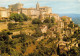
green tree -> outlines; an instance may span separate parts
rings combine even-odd
[[[53,26],[52,23],[49,23],[48,26],[48,28],[51,28]]]
[[[51,23],[54,23],[55,19],[54,17],[51,17]]]
[[[32,35],[32,36],[37,37],[39,37],[43,35],[41,31],[39,31],[41,30],[37,28],[35,33],[33,34]]]
[[[50,23],[51,22],[50,18],[46,18],[44,21],[44,23]]]
[[[74,22],[73,24],[72,20],[68,26],[72,28],[74,27]]]
[[[60,55],[60,49],[58,44],[57,50],[57,54]]]
[[[32,22],[32,24],[41,24],[42,23],[40,19],[34,19]]]
[[[17,21],[22,22],[24,19],[22,15],[21,14],[13,13],[12,13],[9,18],[12,20],[16,20],[14,21],[19,22]]]
[[[21,14],[23,17],[25,22],[26,21],[28,20],[28,16],[24,15],[26,14]]]

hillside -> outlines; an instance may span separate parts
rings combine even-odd
[[[59,15],[55,14],[53,14],[53,17],[47,17],[42,20],[43,19],[36,18],[32,19],[28,17],[25,14],[25,17],[19,14],[15,14],[11,16],[10,16],[9,20],[6,20],[6,22],[3,22],[2,25],[5,23],[7,23],[6,26],[4,24],[5,28],[4,27],[2,31],[1,29],[0,36],[0,55],[3,56],[79,56],[80,54],[80,27],[77,27],[79,26],[75,24],[72,20],[72,18],[65,16],[60,17]]]
[[[67,16],[71,17],[74,23],[79,25],[80,27],[80,14],[58,14],[61,16]]]

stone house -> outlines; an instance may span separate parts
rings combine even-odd
[[[19,3],[17,3],[15,4],[9,5],[9,11],[10,9],[13,13],[15,11],[20,14],[21,13],[22,13],[32,18],[32,19],[37,18],[39,18],[40,14],[45,15],[43,14],[48,14],[52,13],[52,8],[47,6],[40,7],[39,3],[36,4],[36,8],[23,8],[23,4]]]
[[[8,18],[10,15],[10,11],[4,7],[0,7],[0,18],[3,19]]]
[[[60,16],[61,20],[62,20],[68,24],[70,23],[71,20],[72,22],[72,18],[71,18],[67,16],[62,16],[61,18]]]
[[[61,21],[58,21],[57,25],[58,23],[58,27],[63,28],[64,28],[64,22],[60,20]]]
[[[41,27],[40,25],[40,29],[42,33],[47,33],[48,27],[46,25],[42,25]]]

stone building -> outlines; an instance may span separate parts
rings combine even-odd
[[[4,19],[9,17],[10,15],[10,11],[4,7],[0,7],[0,19]]]
[[[62,20],[65,22],[67,23],[65,24],[69,24],[70,22],[71,20],[72,22],[72,18],[71,18],[67,16],[62,16],[61,19]]]
[[[41,25],[43,26],[40,26],[40,29],[42,33],[46,33],[48,29],[49,28],[45,25]]]
[[[8,9],[4,8],[0,8],[0,13],[1,17],[9,17],[8,11],[9,12],[11,13],[9,14],[14,13],[18,13],[18,14],[22,13],[29,17],[33,18],[32,19],[36,18],[40,18],[41,14],[43,19],[44,18],[47,16],[44,14],[48,14],[49,17],[52,13],[52,8],[47,6],[40,7],[39,3],[36,4],[36,8],[23,8],[23,4],[19,3],[15,3],[17,4],[8,5],[9,8]],[[3,16],[3,14],[4,14],[4,15]]]
[[[23,4],[19,3],[15,3],[17,4],[8,5],[9,9],[12,11],[17,11],[19,9],[23,8]]]
[[[13,12],[17,12],[18,14],[22,13],[32,18],[39,18],[41,14],[44,15],[44,14],[48,14],[52,13],[52,8],[51,7],[43,6],[45,7],[40,7],[39,3],[36,4],[36,8],[23,8],[23,4],[19,3],[15,3],[17,4],[9,5],[9,9]]]

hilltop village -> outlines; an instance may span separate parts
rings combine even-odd
[[[3,56],[79,56],[80,54],[80,27],[78,25],[74,24],[74,23],[70,17],[66,16],[61,17],[57,14],[53,13],[55,14],[52,13],[52,8],[47,6],[41,7],[40,7],[39,3],[36,4],[36,8],[23,8],[23,4],[19,3],[14,4],[8,6],[10,7],[7,9],[4,7],[0,7],[0,26],[1,24],[0,29],[0,55]]]
[[[45,7],[40,7],[39,3],[36,4],[36,8],[23,8],[23,4],[19,3],[15,3],[17,4],[8,5],[9,8],[8,9],[4,7],[0,7],[0,17],[3,18],[8,18],[9,17],[11,13],[19,13],[17,14],[23,13],[27,16],[31,17],[32,18],[38,18],[42,17],[43,18],[48,17],[52,17],[53,16],[52,12],[52,8],[51,7],[43,6]]]

